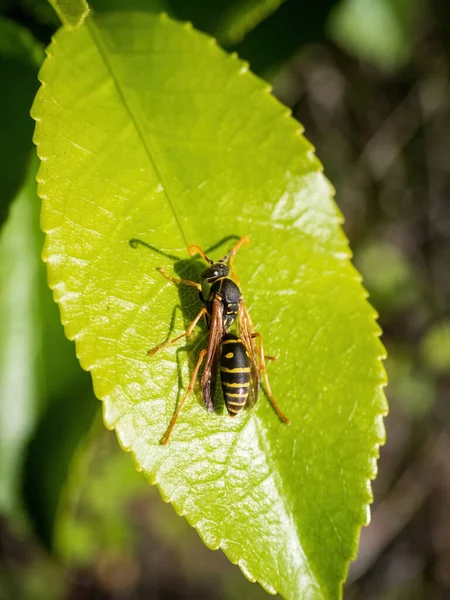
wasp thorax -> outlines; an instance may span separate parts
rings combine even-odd
[[[211,283],[219,279],[223,278],[228,277],[229,273],[229,268],[224,264],[220,263],[216,263],[209,267],[201,274],[201,278],[206,281]]]

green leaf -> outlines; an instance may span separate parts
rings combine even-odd
[[[421,351],[425,362],[431,371],[440,374],[444,374],[448,375],[450,371],[450,320],[445,320],[432,326],[426,333],[421,343]]]
[[[116,555],[121,552],[133,552],[133,548],[138,548],[139,528],[130,522],[130,515],[126,509],[133,502],[144,496],[142,505],[150,508],[152,495],[144,480],[134,468],[130,458],[118,448],[113,435],[105,430],[99,414],[94,425],[73,456],[66,488],[59,502],[57,523],[55,529],[55,546],[64,563],[91,568],[109,554]],[[151,517],[147,516],[145,520],[151,523]]]
[[[391,343],[389,347],[389,355],[387,361],[387,367],[389,374],[389,389],[390,395],[395,401],[396,409],[402,413],[407,420],[422,420],[430,412],[436,397],[436,383],[434,375],[429,369],[425,368],[411,350],[410,344],[397,344]]]
[[[12,205],[9,216],[1,232],[0,241],[0,357],[0,509],[11,514],[19,508],[22,466],[27,444],[42,413],[54,396],[67,400],[69,392],[87,377],[78,367],[72,345],[64,337],[61,330],[58,311],[46,284],[45,267],[40,258],[43,241],[43,235],[39,228],[39,213],[40,203],[36,191],[37,160],[34,156],[25,184]],[[41,451],[54,452],[48,436],[44,440]],[[65,416],[54,429],[58,434],[68,421]],[[41,462],[38,481],[42,482],[44,470]],[[74,410],[80,412],[80,402],[77,397]],[[33,490],[33,497],[39,496],[36,486]],[[77,421],[73,419],[72,428]]]
[[[38,87],[37,77],[38,67],[43,58],[43,51],[27,30],[8,20],[0,17],[0,88],[8,93],[0,93],[0,165],[2,185],[0,199],[0,226],[7,217],[10,204],[17,195],[25,180],[32,150],[31,138],[33,129],[33,124],[29,115],[29,111]]]
[[[69,388],[70,377],[67,377],[67,386],[59,396],[55,396],[42,414],[28,447],[24,462],[23,483],[23,498],[29,515],[34,525],[34,529],[46,547],[53,548],[56,519],[63,494],[72,474],[70,470],[73,460],[83,443],[86,443],[91,427],[99,407],[85,377],[73,382]]]
[[[420,0],[380,0],[376,2],[369,0],[344,0],[336,9],[330,18],[329,29],[331,37],[344,48],[362,59],[373,63],[383,70],[390,71],[403,67],[411,57],[414,41],[414,31],[421,4]]]
[[[47,234],[44,256],[68,338],[75,339],[81,366],[91,372],[96,395],[104,401],[104,423],[116,430],[122,447],[132,452],[137,465],[197,530],[208,547],[219,548],[252,579],[288,598],[336,598],[357,544],[359,529],[366,520],[371,497],[369,479],[376,475],[375,460],[384,435],[381,417],[386,411],[379,331],[357,273],[350,263],[348,245],[339,225],[341,218],[331,199],[332,190],[298,124],[270,94],[267,85],[248,72],[246,65],[219,49],[210,38],[170,19],[143,13],[112,13],[89,18],[77,31],[59,30],[40,74],[43,84],[32,110],[37,123],[35,137],[41,162],[39,191],[43,201],[42,225]],[[166,338],[180,334],[201,307],[195,288],[171,284],[156,269],[161,266],[186,278],[197,277],[203,266],[200,260],[188,260],[186,245],[216,246],[216,258],[229,249],[230,241],[217,245],[224,237],[251,235],[251,248],[239,252],[236,262],[246,302],[257,330],[264,335],[266,352],[279,358],[270,367],[272,389],[293,425],[280,423],[263,392],[255,408],[231,420],[223,414],[210,415],[204,408],[198,390],[188,402],[166,448],[159,444],[206,339],[204,326],[186,343],[169,347],[150,359],[146,351]],[[129,239],[142,238],[156,249],[130,248]]]
[[[307,11],[304,4],[295,0],[286,0],[276,12],[260,23],[240,42],[232,47],[238,54],[249,62],[254,72],[272,80],[279,73],[279,68],[301,50],[306,44],[315,43],[324,37],[324,25],[333,6],[337,4],[339,0],[325,0],[309,4]]]
[[[223,43],[228,45],[237,43],[244,38],[247,33],[255,28],[260,23],[277,10],[286,0],[247,0],[246,3],[241,2],[234,6],[234,10],[225,22],[221,24],[218,33],[219,39],[223,39]]]
[[[20,26],[15,22],[0,16],[0,54],[3,60],[13,60],[25,65],[37,67],[43,61],[43,50],[33,37],[31,33],[26,29]]]
[[[61,22],[48,0],[20,0],[20,11],[26,16],[28,23],[32,22],[34,27],[38,26],[41,32],[43,27],[53,29],[58,28]]]
[[[421,289],[423,285],[419,274],[401,250],[391,243],[379,241],[367,241],[359,251],[355,261],[364,278],[365,284],[369,292],[372,303],[380,312],[386,320],[390,315],[397,315],[418,303],[421,297]]]
[[[212,34],[221,43],[225,45],[233,44],[239,41],[250,31],[280,7],[287,0],[241,0],[237,2],[229,0],[216,0],[213,4],[208,0],[192,0],[188,3],[183,0],[169,0],[173,12],[178,18],[190,20],[198,28]]]
[[[35,159],[26,184],[12,205],[9,217],[1,231],[0,242],[0,329],[2,333],[0,341],[0,506],[3,512],[12,512],[17,497],[18,477],[22,453],[28,436],[36,419],[39,403],[39,378],[36,366],[36,357],[39,351],[39,332],[36,326],[36,319],[38,312],[37,298],[34,293],[40,268],[39,249],[40,233],[37,227],[32,227],[38,223],[38,197],[32,193],[35,188],[36,159]]]
[[[70,28],[76,28],[82,24],[89,12],[89,6],[87,0],[48,0],[53,7],[64,25],[68,26]]]

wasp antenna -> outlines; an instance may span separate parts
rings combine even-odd
[[[242,245],[248,245],[250,242],[250,238],[247,236],[243,236],[245,237],[240,238],[238,242],[236,244],[223,258],[218,261],[221,262],[226,262],[228,261],[235,255]]]
[[[195,245],[190,245],[188,248],[188,253],[192,256],[197,253],[199,253],[205,261],[212,265],[213,263],[214,265],[214,261],[207,257],[207,256],[204,252],[199,246]]]

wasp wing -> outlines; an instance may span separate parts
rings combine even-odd
[[[260,369],[253,336],[253,325],[248,311],[242,298],[241,298],[239,306],[238,317],[238,326],[239,336],[246,347],[249,355],[251,374],[251,381],[249,397],[247,404],[248,408],[252,406],[257,402],[260,386]]]
[[[209,334],[207,349],[206,360],[201,379],[201,386],[205,405],[209,412],[214,412],[214,407],[213,398],[216,379],[218,359],[218,352],[220,344],[224,334],[223,321],[223,304],[218,298],[214,298],[212,305]]]

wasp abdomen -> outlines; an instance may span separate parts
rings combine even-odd
[[[222,341],[220,360],[220,372],[221,382],[224,399],[229,415],[233,416],[240,412],[245,405],[249,396],[251,374],[250,373],[250,360],[245,345],[238,337],[233,334],[226,334]]]

